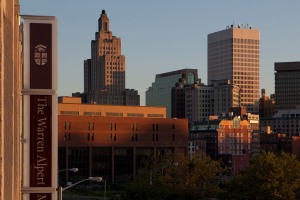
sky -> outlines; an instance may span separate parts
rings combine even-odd
[[[102,10],[106,10],[110,23],[110,29],[114,36],[120,37],[122,41],[122,53],[126,59],[126,88],[137,89],[141,97],[141,105],[145,105],[145,92],[155,80],[156,74],[187,68],[198,69],[199,77],[203,83],[207,84],[207,34],[226,29],[227,25],[247,24],[259,29],[261,42],[260,89],[265,88],[268,95],[274,93],[274,62],[283,62],[300,61],[300,28],[299,24],[300,18],[300,0],[283,1],[279,0],[172,0],[20,0],[21,15],[39,15],[56,16],[58,21],[58,96],[70,96],[74,92],[83,92],[83,61],[91,57],[91,40],[95,39],[95,33],[98,27],[97,23]]]

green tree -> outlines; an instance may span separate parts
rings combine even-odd
[[[249,165],[246,169],[242,171],[240,175],[236,177],[231,181],[229,183],[225,195],[223,195],[224,199],[271,199],[273,200],[296,199],[296,191],[300,189],[300,163],[296,156],[284,153],[281,153],[278,157],[273,153],[269,152],[265,152],[251,158]]]
[[[221,162],[212,160],[208,157],[201,157],[198,153],[191,157],[191,156],[181,153],[179,154],[167,154],[163,156],[158,155],[150,157],[148,163],[144,169],[140,170],[135,178],[128,186],[126,192],[126,196],[130,199],[178,199],[182,200],[187,199],[191,200],[194,199],[203,199],[216,196],[220,191],[217,180],[218,176],[224,172],[224,168],[221,167]]]

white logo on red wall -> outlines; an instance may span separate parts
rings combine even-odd
[[[47,47],[41,44],[40,44],[35,47],[35,51],[34,55],[35,61],[37,65],[42,66],[46,64],[47,62]]]

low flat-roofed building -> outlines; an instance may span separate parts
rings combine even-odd
[[[60,169],[65,169],[77,167],[80,170],[73,177],[72,173],[67,171],[61,175],[61,180],[66,180],[75,182],[89,176],[100,176],[109,182],[114,183],[127,181],[136,174],[138,169],[142,166],[142,160],[154,151],[164,155],[167,152],[187,152],[188,138],[188,119],[175,119],[165,118],[166,114],[165,108],[161,107],[151,107],[104,105],[93,105],[73,103],[59,103],[58,128],[58,144],[59,148],[58,152],[59,166]],[[130,116],[129,113],[144,114],[139,116]],[[120,113],[120,116],[109,115],[106,113]],[[162,117],[154,117],[160,115]]]
[[[95,116],[118,117],[132,117],[155,118],[166,118],[166,107],[150,106],[132,106],[114,105],[110,105],[88,104],[81,104],[81,97],[59,97],[58,112],[59,115],[74,115]]]

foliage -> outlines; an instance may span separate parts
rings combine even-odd
[[[221,166],[221,162],[212,160],[208,157],[202,157],[197,154],[192,157],[183,153],[177,154],[170,154],[172,153],[163,156],[151,154],[145,163],[145,167],[138,172],[138,174],[128,186],[125,193],[126,195],[126,199],[153,199],[157,200],[164,199],[178,199],[182,200],[187,199],[204,199],[207,197],[215,197],[220,190],[217,181],[217,175],[221,175],[225,170]]]
[[[268,199],[277,200],[292,199],[296,199],[296,191],[300,189],[300,163],[296,156],[283,153],[277,156],[273,153],[269,152],[267,153],[265,152],[255,156],[250,159],[249,167],[244,170],[241,174],[233,179],[229,184],[226,192],[223,197],[227,197],[223,199]]]

